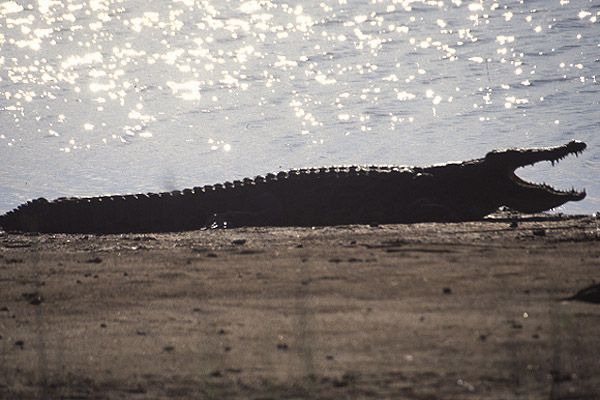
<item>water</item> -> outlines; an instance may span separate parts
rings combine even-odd
[[[388,164],[423,165],[480,157],[493,148],[559,145],[575,137],[590,145],[583,157],[566,159],[553,169],[549,164],[523,170],[519,175],[538,182],[546,181],[560,188],[587,188],[587,199],[561,207],[559,212],[588,213],[600,210],[599,154],[600,136],[600,1],[398,1],[319,1],[290,3],[265,1],[121,0],[1,1],[0,10],[0,212],[4,212],[29,199],[174,190],[296,167],[344,164]]]

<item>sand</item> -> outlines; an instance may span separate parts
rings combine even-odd
[[[323,228],[255,228],[163,234],[85,235],[30,235],[0,234],[0,399],[121,399],[187,398],[210,399],[595,399],[600,397],[600,304],[561,300],[600,279],[600,220],[593,217],[525,216],[520,221],[503,213],[485,221],[468,223],[329,227]]]

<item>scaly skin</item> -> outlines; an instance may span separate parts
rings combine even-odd
[[[326,226],[346,224],[440,222],[478,220],[504,206],[526,213],[541,212],[558,206],[568,201],[579,201],[585,197],[585,191],[559,191],[548,186],[528,183],[514,175],[515,169],[542,161],[556,162],[570,154],[579,154],[587,147],[583,142],[572,141],[564,145],[550,148],[516,149],[492,151],[483,158],[464,162],[426,167],[376,166],[363,166],[298,169],[221,184],[165,193],[83,198],[62,198],[50,202],[42,198],[31,201],[0,217],[0,226],[6,231],[70,233],[107,233],[184,231],[204,228],[250,226]]]

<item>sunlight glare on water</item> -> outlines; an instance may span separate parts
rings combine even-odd
[[[589,153],[576,160],[565,160],[556,170],[546,166],[520,175],[538,181],[546,180],[561,188],[588,187],[588,200],[561,209],[571,212],[592,212],[600,209],[599,186],[595,177],[600,156],[592,148],[599,143],[600,113],[598,79],[600,50],[599,5],[593,1],[459,1],[375,0],[367,2],[323,1],[295,4],[267,1],[121,0],[9,2],[0,2],[0,151],[2,161],[0,211],[6,211],[31,198],[170,190],[244,177],[284,168],[329,164],[427,164],[480,157],[493,148],[557,145],[576,137],[589,143]]]

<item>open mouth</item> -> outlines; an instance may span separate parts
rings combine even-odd
[[[586,195],[585,190],[579,191],[573,188],[566,190],[560,190],[544,183],[540,184],[528,182],[522,179],[515,174],[515,170],[527,166],[531,166],[540,162],[545,161],[550,162],[553,166],[566,157],[570,155],[578,156],[586,149],[587,145],[583,142],[573,140],[565,145],[547,148],[519,150],[517,154],[507,154],[509,157],[509,177],[512,181],[521,186],[526,188],[542,190],[551,195],[563,198],[566,201],[578,201],[583,199]],[[513,150],[506,150],[507,153],[516,152]]]

